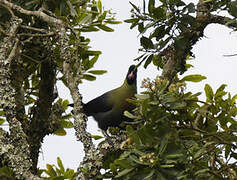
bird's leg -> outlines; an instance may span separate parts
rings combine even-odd
[[[106,132],[108,131],[102,130],[102,133],[107,141],[108,141],[108,142],[111,146],[113,143],[111,137],[112,136],[108,136],[110,135]]]

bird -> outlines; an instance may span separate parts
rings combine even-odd
[[[135,65],[131,65],[128,70],[126,77],[122,85],[119,87],[107,92],[83,105],[83,109],[84,113],[88,116],[92,116],[98,124],[98,126],[102,131],[106,132],[109,127],[119,127],[122,122],[126,121],[130,121],[132,120],[124,115],[124,111],[132,111],[135,107],[135,106],[127,101],[127,99],[133,98],[134,96],[137,92],[137,68]],[[73,104],[68,105],[73,107]]]

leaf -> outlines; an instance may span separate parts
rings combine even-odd
[[[65,111],[68,107],[69,101],[68,100],[64,100],[62,103],[62,106]]]
[[[214,94],[212,89],[210,85],[208,84],[206,84],[204,89],[206,96],[206,101],[209,102],[213,102],[213,98]]]
[[[50,177],[54,177],[58,175],[57,174],[55,170],[54,170],[52,165],[48,164],[46,164],[46,166],[47,170],[45,171]]]
[[[110,24],[121,24],[123,22],[120,21],[110,20],[106,20],[103,22]]]
[[[58,156],[57,158],[57,162],[59,169],[60,167],[60,172],[63,173],[65,172],[65,169],[60,158]]]
[[[142,46],[146,49],[150,49],[154,48],[153,42],[148,38],[144,36],[143,35],[140,39],[140,42],[141,46]]]
[[[99,55],[103,52],[99,51],[96,51],[88,50],[84,53],[86,53],[86,55],[93,56]]]
[[[152,170],[145,176],[144,176],[143,180],[148,180],[152,179],[153,175],[155,174],[155,170],[154,169]]]
[[[222,84],[216,91],[216,93],[224,90],[227,85],[226,84]]]
[[[93,81],[96,80],[96,77],[89,74],[83,74],[82,80],[83,79],[85,79],[89,81]]]
[[[228,10],[231,15],[235,17],[237,17],[237,2],[235,1],[231,2],[229,5],[229,9]]]
[[[101,14],[102,10],[102,5],[101,0],[98,0],[97,2],[99,11]]]
[[[105,25],[101,24],[102,25],[97,25],[97,27],[98,27],[104,31],[109,32],[114,32],[114,29],[111,28]]]
[[[119,172],[115,177],[115,178],[119,178],[126,175],[135,169],[136,168],[131,168],[129,169],[125,169]]]
[[[65,177],[71,180],[71,179],[75,179],[75,173],[73,169],[67,169],[65,173],[64,174]]]
[[[166,136],[163,136],[161,141],[159,149],[159,153],[157,154],[161,155],[165,152],[168,142],[168,136],[167,138],[168,134],[164,135]]]
[[[133,19],[128,19],[124,20],[124,22],[129,23],[139,22],[138,21],[140,20],[137,18],[131,18]]]
[[[95,135],[91,135],[92,138],[96,140],[98,140],[104,138],[103,136]]]
[[[181,102],[175,102],[170,104],[170,108],[173,109],[182,109],[186,108],[187,104],[187,103],[183,101]]]
[[[91,70],[87,72],[93,74],[97,75],[101,75],[107,73],[107,71],[105,70]]]
[[[95,32],[99,31],[99,29],[93,26],[85,26],[81,28],[80,31],[83,32]]]
[[[147,59],[144,65],[145,70],[146,69],[148,65],[152,62],[153,58],[153,54],[151,54]]]
[[[155,4],[155,0],[149,0],[148,5],[148,11],[151,15],[152,14]]]
[[[156,37],[158,39],[164,38],[163,37],[165,34],[165,25],[160,25],[162,26],[158,26],[150,36],[149,38],[152,39],[150,38]]]
[[[195,74],[191,75],[188,75],[184,77],[179,81],[181,82],[188,81],[195,82],[199,82],[205,79],[206,79],[206,77],[201,75]]]
[[[195,4],[194,3],[190,3],[183,9],[187,9],[189,13],[195,13],[196,8],[195,10]]]
[[[58,129],[53,133],[56,135],[61,136],[65,136],[66,135],[66,131],[63,129]]]
[[[97,55],[95,55],[89,62],[89,66],[92,68],[97,61],[99,56]]]
[[[171,168],[175,166],[174,164],[168,164],[166,165],[160,165],[160,167],[165,168]]]
[[[128,111],[124,111],[124,115],[129,118],[134,119],[137,117],[135,116],[129,112]]]
[[[129,2],[138,13],[140,13],[140,11],[138,7],[136,6],[131,2]]]
[[[206,169],[202,169],[197,171],[196,173],[195,171],[195,175],[202,174],[203,173],[205,173],[210,170],[207,168]]]
[[[231,104],[234,104],[236,102],[237,98],[237,94],[233,96],[231,100]]]
[[[1,118],[0,119],[0,125],[2,125],[5,121],[5,119]]]
[[[153,11],[154,17],[157,19],[165,19],[166,17],[166,9],[161,7],[156,7],[158,8],[154,8]]]
[[[73,128],[74,126],[72,122],[71,121],[67,121],[63,120],[61,122],[62,127],[65,128]]]

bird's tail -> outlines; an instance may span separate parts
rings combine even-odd
[[[69,105],[67,106],[74,107],[74,104],[72,103],[71,104],[67,104]]]

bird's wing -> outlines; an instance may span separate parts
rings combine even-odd
[[[96,113],[105,112],[109,111],[113,108],[113,104],[109,93],[108,92],[90,101],[83,106],[83,108],[86,114],[87,115],[89,116]]]

